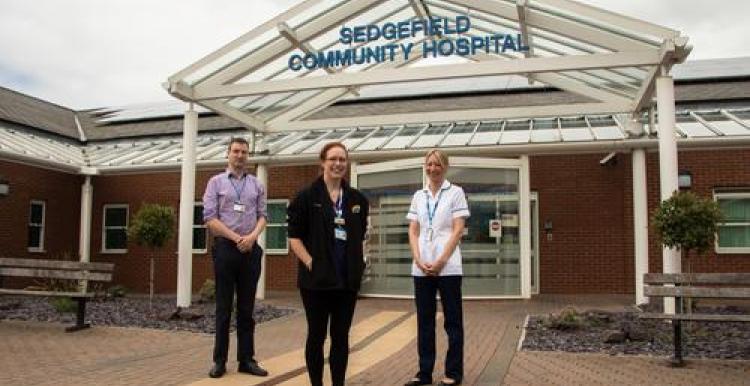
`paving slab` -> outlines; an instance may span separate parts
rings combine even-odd
[[[208,379],[213,342],[212,334],[100,326],[74,333],[65,333],[62,324],[13,321],[0,321],[0,385],[273,385],[277,384],[300,385],[307,384],[303,353],[306,325],[298,295],[293,292],[271,292],[265,302],[280,306],[296,308],[299,312],[257,326],[257,359],[272,372],[268,378],[262,378],[236,373],[236,363],[228,363],[228,375],[218,380]],[[554,312],[571,305],[580,309],[620,310],[629,306],[630,297],[621,296],[558,296],[542,295],[529,300],[464,301],[465,344],[465,385],[676,384],[735,385],[750,384],[750,361],[689,360],[686,369],[668,368],[665,358],[516,351],[525,315]],[[351,337],[350,365],[347,377],[347,385],[402,385],[417,371],[416,326],[413,300],[365,298],[358,301]],[[441,378],[447,341],[438,321],[437,342],[438,355],[433,377],[437,380]],[[229,357],[234,358],[234,336]]]

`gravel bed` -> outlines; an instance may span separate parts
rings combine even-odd
[[[575,329],[561,329],[551,328],[549,324],[550,315],[538,316],[531,316],[527,325],[525,338],[522,345],[522,350],[608,353],[614,355],[624,354],[669,357],[673,354],[673,329],[671,324],[665,321],[641,319],[637,317],[638,310],[623,312],[607,312],[594,310],[578,313],[586,322],[583,327]],[[750,359],[750,323],[706,322],[683,322],[683,357],[690,358],[738,359],[746,360]],[[735,307],[698,307],[695,313],[747,314],[750,309]],[[649,306],[648,312],[660,311],[653,306]],[[608,337],[613,341],[608,343]]]
[[[86,321],[94,325],[150,328],[168,330],[181,330],[211,334],[215,332],[215,305],[212,301],[195,303],[175,317],[176,303],[175,297],[155,297],[150,308],[148,297],[130,295],[125,297],[104,299],[100,298],[87,301]],[[50,298],[17,296],[2,296],[0,300],[0,319],[46,322],[58,322],[71,325],[75,323],[75,313],[58,313],[50,302]],[[279,308],[256,300],[254,315],[257,324],[298,312],[298,310],[289,308]],[[234,316],[232,322],[232,330],[235,326]]]

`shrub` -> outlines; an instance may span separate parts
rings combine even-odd
[[[718,230],[718,225],[723,219],[723,214],[718,204],[711,199],[699,197],[689,192],[675,192],[671,198],[662,202],[654,212],[652,220],[657,235],[664,245],[671,248],[678,248],[687,254],[691,249],[701,254],[713,247],[716,234]]]
[[[68,297],[63,297],[59,298],[53,298],[50,302],[55,309],[59,313],[71,313],[77,311],[77,305],[75,301]]]
[[[669,199],[662,202],[654,212],[652,220],[657,236],[664,245],[670,248],[677,248],[680,252],[681,261],[685,263],[687,273],[692,273],[691,264],[689,257],[691,251],[696,251],[699,255],[705,253],[713,247],[718,229],[719,223],[723,221],[724,216],[718,203],[708,198],[703,198],[689,192],[675,192]],[[694,306],[691,298],[685,298],[688,312],[692,312]]]
[[[562,330],[575,330],[586,326],[586,323],[582,315],[577,312],[574,308],[568,307],[561,311],[559,315],[551,314],[547,319],[545,324],[547,328]]]
[[[112,298],[120,298],[125,296],[128,291],[126,287],[122,285],[115,285],[108,288],[107,291],[108,296]]]
[[[135,215],[132,223],[128,229],[128,237],[132,238],[139,245],[144,245],[150,248],[161,248],[172,236],[174,232],[175,214],[172,207],[155,204],[143,204],[139,211]]]
[[[154,253],[157,248],[162,248],[174,233],[176,215],[172,207],[158,204],[148,204],[144,203],[133,218],[133,222],[128,228],[128,237],[133,239],[139,245],[146,246],[151,249],[152,253],[150,258],[149,303],[149,309],[151,309],[151,302],[153,301],[155,272]]]
[[[199,294],[201,302],[207,302],[214,301],[216,297],[216,288],[214,280],[207,279],[203,284],[200,290]]]

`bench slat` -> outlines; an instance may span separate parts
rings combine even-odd
[[[657,313],[641,313],[643,314],[638,314],[639,318],[646,319],[684,320],[703,321],[726,322],[750,322],[750,315],[732,315],[710,314],[673,314],[673,315]]]
[[[67,270],[80,270],[99,271],[112,272],[114,269],[114,263],[88,262],[65,261],[57,260],[32,259],[10,258],[0,258],[0,267],[40,268],[47,268]]]
[[[104,281],[108,282],[112,280],[112,273],[105,273],[81,271],[66,271],[26,268],[0,268],[0,276],[32,277],[33,278],[53,278],[58,279],[81,280]]]
[[[661,297],[680,297],[703,298],[750,298],[750,288],[699,287],[687,286],[674,287],[660,286],[644,286],[644,293],[646,296]]]
[[[21,295],[41,296],[50,297],[56,297],[87,298],[91,298],[95,295],[91,293],[71,292],[66,292],[44,291],[38,291],[18,289],[0,289],[0,294]]]
[[[668,284],[672,283],[679,284],[716,284],[739,285],[746,285],[750,286],[750,273],[673,273],[669,274],[659,273],[648,273],[644,275],[644,284]]]

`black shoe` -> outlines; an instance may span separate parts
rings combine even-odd
[[[216,362],[213,366],[209,372],[209,376],[212,378],[219,378],[223,376],[226,372],[226,367],[224,362],[220,363]]]
[[[260,367],[256,361],[243,361],[239,363],[238,372],[243,373],[264,377],[268,375],[268,371]]]
[[[414,377],[405,383],[404,386],[412,386],[427,385],[431,385],[432,383],[433,382],[429,382],[421,381],[418,377]]]

